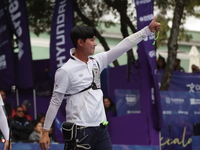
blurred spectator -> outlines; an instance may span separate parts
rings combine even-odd
[[[163,57],[159,55],[157,62],[157,70],[164,70],[166,65],[166,61],[165,61],[164,57]]]
[[[181,60],[177,58],[176,59],[174,65],[174,71],[176,71],[185,72],[184,68],[180,66],[181,62]]]
[[[44,113],[40,113],[37,115],[36,122],[41,122],[42,123],[42,127],[43,126],[45,118],[45,114]]]
[[[29,113],[29,110],[31,106],[31,102],[28,100],[24,100],[21,105],[22,109],[23,107],[24,117],[25,117],[29,120],[32,121],[32,117]],[[15,113],[15,109],[13,109],[12,112],[12,117],[14,117]]]
[[[45,118],[45,114],[43,113],[38,113],[36,120],[35,119],[32,123],[33,125],[38,122],[41,122],[42,123],[42,127],[43,127]],[[53,140],[53,124],[49,132],[50,139]]]
[[[12,128],[12,138],[11,136],[12,141],[16,142],[21,141],[27,141],[29,138],[30,133],[34,130],[33,129],[31,122],[25,117],[24,116],[24,111],[22,107],[17,105],[15,113],[16,112],[14,117],[10,119],[10,125]]]
[[[192,73],[200,73],[200,71],[199,67],[193,64],[191,67]]]
[[[43,126],[41,122],[36,121],[36,123],[35,121],[33,127],[34,125],[34,131],[30,134],[29,139],[29,140],[37,142],[39,142],[40,138],[42,134],[42,130]]]
[[[103,101],[106,113],[107,112],[116,112],[116,108],[115,105],[111,99],[112,98],[106,97],[104,97]]]
[[[6,95],[5,91],[1,90],[0,89],[0,93],[2,97],[4,103],[4,107],[6,112],[6,115],[8,119],[11,114],[11,108],[12,110],[11,105],[11,104],[6,101]]]

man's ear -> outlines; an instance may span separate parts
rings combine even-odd
[[[85,42],[81,39],[78,39],[77,44],[78,46],[82,46],[84,43]]]

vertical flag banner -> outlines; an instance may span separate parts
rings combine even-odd
[[[15,75],[14,71],[13,54],[13,49],[11,39],[12,39],[8,28],[8,24],[4,8],[4,5],[3,0],[0,0],[0,88],[6,90],[10,90],[12,85],[15,85]]]
[[[56,0],[53,17],[52,20],[51,32],[50,47],[50,69],[54,76],[55,71],[65,63],[69,58],[70,57],[69,52],[70,48],[72,48],[73,47],[70,39],[70,32],[73,26],[73,17],[72,0]]]
[[[158,129],[159,131],[163,126],[163,121],[161,107],[160,96],[159,92],[158,79],[156,71],[157,71],[156,61],[156,57],[155,46],[151,44],[154,42],[154,34],[152,34],[142,41],[138,46],[139,51],[145,50],[146,56],[148,60],[148,63],[150,67],[151,73],[150,82],[151,80],[151,92],[152,108],[153,118],[154,128]],[[137,26],[138,30],[139,30],[148,25],[152,21],[154,17],[153,12],[154,0],[135,0],[135,3],[137,15]]]
[[[8,0],[8,7],[7,9],[8,13],[8,17],[12,28],[12,32],[13,32],[17,39],[17,43],[19,51],[18,53],[17,66],[16,70],[17,78],[17,86],[23,88],[32,88],[33,86],[33,82],[32,63],[32,57],[30,41],[29,28],[27,17],[26,7],[25,2],[24,0]]]
[[[52,73],[53,77],[54,75],[56,70],[64,64],[70,57],[69,50],[73,47],[71,41],[70,36],[70,32],[73,26],[73,17],[72,0],[56,0],[55,3],[54,11],[52,20],[51,29],[50,48],[50,69]],[[54,131],[56,132],[55,137],[59,142],[63,142],[62,138],[62,134],[60,131],[60,126],[59,122],[63,122],[65,120],[61,120],[61,118],[65,118],[65,111],[61,111],[66,109],[62,106],[59,110],[57,119],[55,123],[55,127]]]

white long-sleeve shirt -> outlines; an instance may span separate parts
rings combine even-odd
[[[53,93],[50,104],[45,117],[44,129],[49,130],[51,126],[59,108],[61,104],[65,94],[71,94],[76,93],[90,86],[93,79],[92,69],[93,67],[92,59],[88,59],[88,63],[85,63],[73,56],[75,49],[71,49],[70,54],[73,59],[69,59],[63,66],[56,71],[55,78],[54,88]],[[106,121],[106,117],[104,109],[103,100],[103,94],[101,89],[94,90],[90,88],[90,89],[80,93],[71,96],[67,96],[66,107],[66,121],[75,123],[82,126],[98,126],[102,121]],[[151,32],[147,26],[141,30],[135,33],[124,39],[118,44],[113,48],[106,52],[99,53],[93,56],[96,61],[97,61],[99,65],[100,73],[111,63],[127,51],[131,49],[140,42],[144,38],[151,34]]]
[[[2,98],[0,94],[0,129],[4,136],[6,140],[9,140],[9,130],[7,120],[3,107],[4,104]]]

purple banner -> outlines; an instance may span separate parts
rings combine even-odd
[[[13,54],[13,49],[12,45],[11,40],[12,39],[8,28],[8,24],[5,13],[3,0],[0,0],[0,88],[6,90],[10,90],[12,85],[15,85],[15,75],[14,71]]]
[[[70,32],[73,26],[73,15],[72,4],[72,0],[56,0],[52,22],[51,30],[50,49],[50,68],[53,74],[54,74],[56,70],[64,64],[69,58],[70,57],[69,52],[70,48],[72,48],[73,47],[70,39]]]
[[[18,53],[17,66],[16,70],[17,74],[17,86],[23,88],[31,88],[33,87],[33,83],[32,64],[32,58],[30,42],[29,27],[27,19],[27,14],[26,10],[25,1],[23,0],[8,0],[8,17],[9,17],[12,30],[13,34],[15,34],[19,51]]]
[[[154,40],[154,35],[152,34],[144,39],[143,41],[139,43],[138,48],[139,50],[137,51],[141,51],[145,50],[146,55],[148,63],[148,64],[150,67],[150,78],[148,82],[150,82],[151,90],[150,92],[151,96],[150,98],[152,102],[152,107],[153,119],[154,127],[159,130],[160,129],[162,128],[163,124],[162,114],[161,107],[159,91],[158,82],[156,71],[156,59],[155,46],[153,45],[152,44]],[[142,29],[150,23],[154,17],[153,12],[153,6],[154,0],[135,0],[136,9],[137,15],[137,26],[138,30]]]
[[[54,75],[56,70],[64,64],[70,57],[69,50],[73,47],[71,41],[70,36],[70,32],[73,26],[73,15],[72,4],[72,0],[56,0],[55,5],[54,12],[52,20],[51,30],[50,49],[50,69],[54,77]],[[60,129],[61,123],[65,120],[60,120],[61,118],[65,118],[65,113],[60,112],[64,109],[60,108],[55,123],[55,130],[56,132],[55,137],[59,142],[63,142],[62,135]]]

